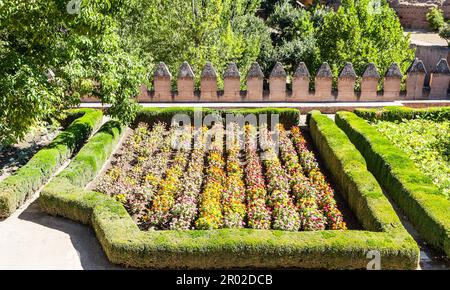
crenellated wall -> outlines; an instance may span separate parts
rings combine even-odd
[[[450,1],[446,0],[390,0],[389,3],[391,7],[395,10],[398,16],[403,27],[407,28],[418,29],[428,29],[429,25],[426,19],[426,15],[432,7],[437,7],[443,10],[445,18],[450,18]]]
[[[258,63],[253,63],[246,77],[247,91],[241,91],[241,75],[235,63],[230,64],[223,74],[224,91],[217,91],[217,73],[212,64],[208,62],[201,73],[199,90],[195,90],[195,75],[189,64],[185,61],[181,66],[176,78],[177,87],[176,91],[172,91],[172,75],[165,64],[160,62],[154,74],[154,91],[148,91],[145,87],[141,87],[141,93],[138,97],[138,102],[299,102],[354,102],[408,100],[424,100],[447,99],[450,79],[450,69],[446,59],[441,59],[429,75],[430,79],[430,87],[424,87],[424,83],[427,73],[424,63],[417,58],[408,70],[406,78],[401,74],[398,64],[392,64],[389,69],[381,75],[374,63],[369,63],[363,75],[358,77],[355,72],[351,63],[347,63],[342,69],[337,80],[337,90],[333,90],[333,77],[330,66],[325,62],[314,77],[314,91],[309,89],[313,78],[304,63],[300,63],[290,79],[292,90],[287,89],[288,76],[281,63],[277,62],[268,78],[269,90],[263,90],[263,82],[265,77]],[[405,79],[406,91],[401,91],[401,81]],[[360,82],[360,90],[355,91],[355,85],[359,78]],[[378,90],[378,83],[382,83],[382,91]],[[93,101],[87,99],[83,101]]]

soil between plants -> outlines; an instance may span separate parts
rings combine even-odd
[[[24,165],[41,149],[49,144],[59,133],[61,129],[50,125],[44,125],[33,129],[32,131],[27,134],[23,140],[13,145],[0,146],[0,181],[1,181],[14,173]]]

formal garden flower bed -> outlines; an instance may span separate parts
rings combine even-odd
[[[182,113],[195,118],[196,111],[188,108],[168,109],[142,109],[139,113],[133,131],[124,137],[121,148],[108,160],[127,129],[114,120],[106,123],[79,152],[66,169],[57,176],[42,190],[39,202],[43,211],[92,225],[103,249],[111,262],[127,266],[151,268],[314,268],[345,269],[366,268],[373,255],[381,256],[383,269],[413,269],[417,267],[419,254],[418,246],[404,228],[374,177],[367,171],[364,159],[345,134],[332,120],[318,112],[313,112],[308,116],[311,139],[305,138],[303,129],[298,128],[298,111],[293,109],[231,110],[202,110],[200,115],[272,114],[277,114],[281,123],[276,126],[246,125],[242,131],[235,125],[225,126],[222,122],[196,127],[177,125],[167,126],[174,115]],[[331,180],[360,224],[360,229],[347,228],[346,220],[335,200],[336,195],[318,163],[319,159],[331,175]]]
[[[318,165],[316,158],[299,127],[295,126],[289,131],[279,126],[279,155],[275,151],[275,143],[270,137],[275,134],[264,127],[260,128],[259,139],[257,129],[252,126],[241,127],[233,122],[225,129],[222,124],[211,127],[193,128],[189,126],[169,126],[163,122],[150,125],[141,123],[126,139],[123,146],[112,162],[112,166],[100,177],[93,188],[98,191],[110,196],[122,203],[141,229],[172,230],[234,228],[273,229],[290,231],[333,230],[346,230],[346,224],[334,198],[334,192]],[[206,144],[209,136],[213,136],[214,140],[210,144]]]
[[[355,114],[347,112],[339,112],[336,116],[336,122],[346,133],[365,158],[368,164],[368,168],[417,229],[424,240],[438,250],[450,257],[450,201],[448,197],[450,169],[449,154],[450,126],[450,111],[449,107],[420,109],[415,109],[396,107],[380,109],[358,109]]]

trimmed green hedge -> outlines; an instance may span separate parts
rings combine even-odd
[[[31,194],[41,187],[72,154],[81,147],[94,130],[96,130],[100,124],[102,119],[102,112],[97,110],[89,109],[70,110],[70,113],[78,117],[69,127],[62,132],[47,146],[34,155],[27,164],[22,167],[13,175],[0,182],[0,217],[7,217],[13,213],[26,199]]]
[[[352,113],[346,112],[339,112],[336,116],[336,123],[349,137],[365,158],[369,169],[381,184],[392,197],[395,202],[404,212],[425,240],[436,248],[443,251],[450,257],[450,201],[443,196],[429,178],[424,175],[415,165],[413,161],[399,148],[394,145],[364,120]]]
[[[382,108],[375,108],[371,109],[367,108],[357,109],[353,112],[357,115],[367,120],[373,121],[375,120],[398,121],[405,119],[413,119],[417,118],[428,119],[437,121],[450,120],[450,107],[434,107],[414,109],[414,108],[398,106],[389,106]]]
[[[298,125],[300,120],[300,110],[289,108],[257,108],[235,109],[214,109],[204,108],[182,107],[174,107],[172,108],[143,108],[139,111],[135,120],[135,125],[141,122],[152,124],[159,121],[170,124],[174,115],[179,114],[184,114],[188,116],[192,119],[194,116],[195,112],[202,113],[202,118],[208,114],[216,114],[222,118],[226,118],[226,114],[241,115],[246,116],[252,114],[256,115],[267,114],[267,123],[271,125],[271,115],[279,114],[279,122],[283,124],[288,129],[295,125]]]
[[[312,138],[328,170],[332,174],[333,179],[351,208],[365,229],[376,231],[388,231],[396,229],[404,229],[399,219],[374,176],[367,170],[367,166],[364,158],[352,143],[344,132],[338,128],[336,124],[329,118],[318,111],[313,111],[309,113],[309,125]]]
[[[41,207],[46,209],[50,213],[58,214],[58,212],[62,207],[68,213],[67,216],[73,219],[84,223],[88,223],[90,219],[86,219],[86,211],[90,210],[88,205],[84,204],[71,204],[70,199],[58,202],[58,199],[52,199],[56,195],[63,192],[77,195],[79,190],[85,186],[94,179],[113,151],[124,131],[124,129],[120,123],[116,121],[109,121],[102,126],[99,130],[79,152],[68,166],[59,175],[52,179],[42,191],[39,200]],[[69,202],[69,206],[65,207],[65,202]],[[78,213],[78,209],[82,209],[82,213]],[[70,213],[76,213],[72,217]]]
[[[116,124],[109,129],[99,131],[80,152],[68,168],[51,181],[42,191],[39,200],[42,209],[50,214],[63,216],[87,224],[91,224],[109,260],[114,263],[132,267],[155,268],[244,268],[248,267],[273,268],[289,268],[296,267],[305,268],[356,269],[365,268],[369,260],[366,255],[369,250],[379,250],[381,255],[381,268],[386,269],[415,269],[418,264],[419,249],[412,238],[406,233],[392,209],[373,184],[373,188],[367,187],[363,193],[356,190],[349,194],[355,202],[365,204],[355,211],[369,231],[337,231],[291,232],[268,230],[236,229],[178,231],[140,231],[121,203],[103,194],[82,189],[92,179],[118,142],[120,134],[120,125]],[[340,131],[336,126],[320,135],[329,143],[336,143],[335,131]],[[361,167],[353,174],[364,176],[368,174]],[[99,155],[97,149],[100,144],[104,147],[104,154]],[[340,139],[338,143],[346,142],[346,146],[352,145],[348,139]],[[353,172],[351,165],[342,176]],[[361,179],[353,177],[356,183]],[[365,161],[359,156],[360,163]],[[358,153],[355,148],[352,153]],[[333,150],[340,149],[333,146]],[[367,181],[364,177],[362,183]]]

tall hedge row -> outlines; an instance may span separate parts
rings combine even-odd
[[[272,124],[271,119],[271,115],[278,115],[280,124],[281,123],[288,129],[295,125],[298,125],[300,120],[300,111],[296,109],[286,108],[258,108],[236,109],[219,109],[184,107],[175,107],[171,108],[142,108],[138,113],[134,123],[145,122],[151,124],[158,122],[163,122],[169,124],[172,122],[172,118],[176,115],[186,115],[191,118],[191,123],[196,113],[200,116],[202,121],[203,121],[206,115],[215,115],[224,120],[228,115],[238,115],[247,116],[251,114],[258,116],[265,113],[267,116],[267,123],[270,127]],[[259,124],[259,118],[257,118]]]

